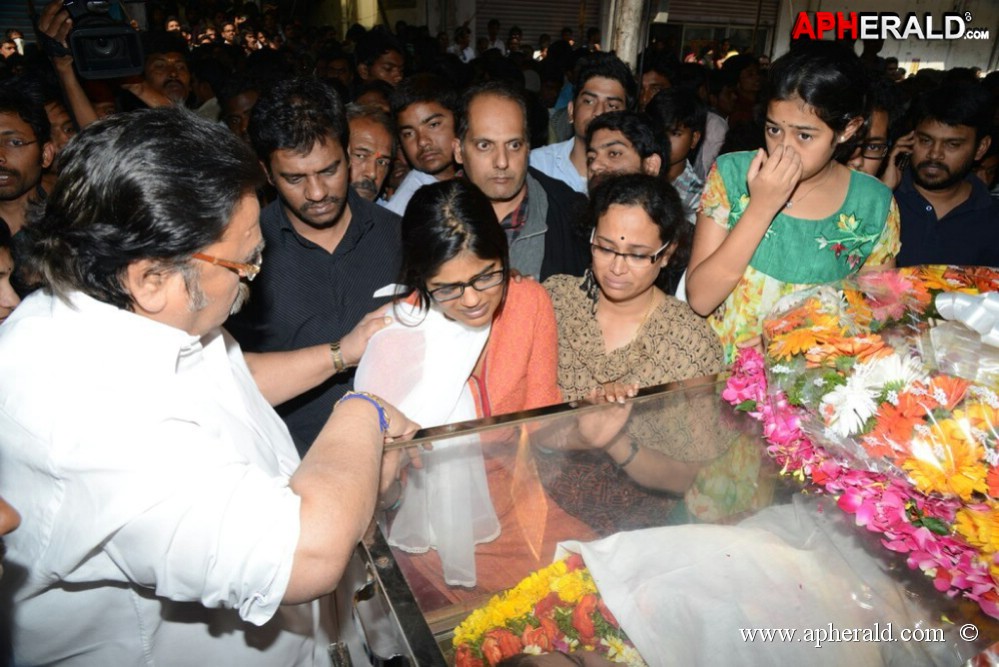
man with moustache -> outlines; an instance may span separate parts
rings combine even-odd
[[[371,312],[391,298],[401,259],[400,218],[360,196],[349,188],[348,124],[343,103],[328,85],[313,77],[281,81],[260,97],[252,112],[248,131],[255,151],[279,197],[261,212],[260,223],[266,246],[262,256],[266,266],[254,284],[253,299],[226,325],[246,352],[294,352],[303,348],[314,350],[320,363],[314,369],[326,377],[308,392],[291,396],[277,408],[302,453],[315,439],[334,405],[352,385],[352,367],[358,363],[369,336],[384,318]],[[281,355],[248,355],[248,362],[253,372]]]
[[[985,154],[990,144],[988,131],[992,116],[990,96],[980,84],[949,84],[923,94],[914,104],[915,136],[909,166],[894,193],[900,211],[901,249],[896,259],[897,265],[942,264],[999,266],[999,203],[990,197],[985,187],[972,173],[975,162]]]
[[[453,143],[455,159],[463,166],[465,176],[489,198],[497,217],[507,234],[511,266],[521,273],[543,280],[554,274],[582,275],[590,263],[588,230],[583,231],[587,199],[562,182],[528,166],[529,143],[526,104],[520,91],[503,82],[497,81],[476,85],[464,93],[456,138]]]
[[[376,201],[381,193],[395,155],[394,124],[391,116],[378,106],[350,104],[346,107],[350,134],[348,152],[350,163],[350,183],[355,192],[369,201]]]
[[[379,202],[392,212],[402,216],[411,197],[422,186],[454,178],[456,172],[452,144],[455,138],[456,112],[458,105],[458,93],[450,82],[435,74],[417,74],[401,82],[393,92],[390,101],[392,112],[396,120],[399,142],[406,159],[412,168],[387,202]]]
[[[30,203],[44,198],[44,193],[40,187],[43,171],[53,163],[55,148],[51,140],[51,126],[43,105],[34,100],[22,89],[23,82],[10,80],[0,85],[0,224],[5,224],[13,236],[25,225],[27,211]]]
[[[85,129],[65,148],[59,181],[22,231],[25,264],[43,282],[0,328],[0,494],[21,514],[21,526],[3,538],[8,574],[0,583],[13,641],[13,665],[94,665],[187,664],[255,667],[328,664],[328,636],[318,604],[306,604],[334,589],[375,508],[384,439],[414,429],[400,413],[374,397],[355,395],[335,408],[305,459],[300,460],[285,426],[271,407],[274,389],[294,375],[287,366],[271,379],[249,369],[237,344],[221,328],[259,272],[262,242],[255,189],[263,178],[253,152],[222,126],[172,107],[117,115]],[[0,502],[0,532],[6,532],[18,519]]]

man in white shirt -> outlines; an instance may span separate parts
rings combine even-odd
[[[166,108],[121,115],[88,127],[65,149],[60,180],[24,232],[26,267],[43,282],[0,330],[0,489],[22,515],[21,527],[5,538],[8,570],[0,594],[11,600],[14,664],[106,665],[167,664],[322,665],[326,655],[316,609],[302,604],[332,591],[373,512],[378,490],[383,438],[414,428],[395,409],[367,396],[343,402],[301,463],[285,426],[269,404],[305,389],[311,380],[298,370],[316,363],[313,349],[293,352],[250,373],[237,344],[219,327],[247,296],[247,282],[257,274],[262,246],[255,189],[261,178],[254,154],[226,128],[178,109]]]
[[[381,199],[378,203],[398,215],[402,216],[411,197],[422,186],[454,178],[456,173],[452,144],[455,138],[456,112],[459,100],[457,90],[447,81],[438,75],[423,73],[407,78],[393,92],[390,101],[392,112],[395,117],[400,147],[412,168],[388,201]]]
[[[594,53],[581,60],[577,77],[574,99],[568,104],[568,114],[575,135],[566,141],[535,149],[530,152],[530,166],[564,183],[577,192],[587,194],[586,132],[590,122],[601,114],[611,111],[634,109],[637,88],[635,80],[627,65],[613,54]]]

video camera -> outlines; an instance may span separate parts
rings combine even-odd
[[[73,28],[68,37],[69,51],[45,36],[40,35],[46,50],[52,55],[65,55],[72,54],[77,71],[81,77],[89,79],[101,79],[131,76],[142,73],[144,65],[144,55],[140,34],[130,26],[119,4],[112,0],[63,0],[63,4],[73,21]]]

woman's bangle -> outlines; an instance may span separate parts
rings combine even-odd
[[[342,354],[340,341],[330,342],[330,350],[332,361],[333,361],[335,374],[338,374],[342,372],[347,368]]]
[[[631,449],[630,453],[625,460],[619,463],[611,459],[617,469],[622,470],[632,462],[636,457],[640,449],[637,443],[633,440],[630,441]]]
[[[335,407],[348,400],[353,399],[362,399],[368,402],[376,408],[379,420],[379,427],[383,435],[388,433],[390,424],[387,411],[379,399],[375,396],[366,392],[358,392],[350,391],[337,401]]]
[[[388,506],[386,507],[387,499],[382,499],[379,505],[381,510],[387,512],[395,511],[401,505],[403,496],[403,488],[400,481],[397,478],[389,490],[395,490],[395,500]]]

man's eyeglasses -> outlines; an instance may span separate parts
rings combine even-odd
[[[671,243],[667,243],[651,254],[623,253],[595,243],[595,230],[591,231],[590,245],[594,260],[598,259],[610,262],[617,257],[621,257],[629,266],[640,268],[657,263]]]
[[[464,283],[457,283],[443,286],[429,291],[429,295],[438,303],[450,301],[459,298],[463,295],[466,288],[470,287],[480,292],[497,286],[505,281],[507,273],[505,269],[498,270],[482,274],[478,276],[471,281]]]
[[[861,146],[861,153],[864,158],[873,159],[883,159],[887,154],[890,147],[888,143],[866,143]]]
[[[262,256],[258,253],[255,257],[253,263],[245,263],[226,260],[202,253],[195,253],[191,256],[195,259],[223,267],[238,274],[240,278],[244,278],[251,283],[261,270],[262,264]]]
[[[36,140],[27,140],[21,137],[13,136],[0,136],[0,147],[4,150],[18,150],[39,142]]]

